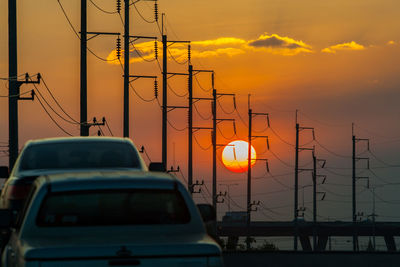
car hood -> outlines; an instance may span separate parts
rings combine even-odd
[[[47,238],[31,240],[25,240],[23,243],[23,255],[26,260],[47,260],[63,258],[94,258],[105,257],[109,258],[118,257],[152,257],[156,256],[160,257],[181,256],[218,256],[221,252],[219,246],[208,236],[204,234],[194,234],[182,235],[171,235],[151,236],[148,238],[135,238],[135,236],[110,236],[106,239],[93,236],[92,237],[66,238]]]

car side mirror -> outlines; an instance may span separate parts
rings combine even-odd
[[[9,176],[9,168],[6,166],[0,166],[0,178],[7,179]]]
[[[208,223],[206,222],[211,222],[216,221],[216,212],[213,206],[209,204],[197,204],[197,206],[199,210],[203,220],[203,222]]]
[[[0,209],[0,228],[8,228],[14,225],[15,221],[15,215],[13,211],[14,210],[8,209]]]
[[[166,172],[166,169],[163,163],[161,162],[151,162],[149,165],[149,171],[160,172]]]

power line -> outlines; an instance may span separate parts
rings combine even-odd
[[[207,117],[202,115],[198,109],[196,103],[193,104],[195,105],[193,105],[197,114],[204,120],[210,120],[212,116],[212,113],[209,113],[211,114]]]
[[[62,11],[71,28],[79,40],[81,39],[78,33],[73,25],[70,20],[63,6],[62,5],[60,0],[57,0]],[[94,53],[89,47],[86,47],[89,52],[94,56],[99,59],[106,62],[110,62],[118,60],[118,58],[117,58],[110,60],[103,58]]]
[[[45,107],[41,101],[39,97],[37,99],[39,102],[43,109],[53,122],[56,126],[66,134],[70,136],[74,136],[68,132],[59,125],[50,114]]]
[[[49,93],[50,95],[57,105],[62,111],[66,116],[76,123],[80,124],[81,123],[71,117],[62,107],[58,101],[57,100],[52,93],[50,89],[47,85],[42,75],[41,78],[41,79],[45,87]]]
[[[35,88],[35,90],[38,94],[38,96],[40,96],[49,108],[60,118],[66,122],[71,123],[69,124],[73,124],[77,125],[76,124],[80,125],[80,123],[79,122],[71,121],[65,118],[58,113],[48,102],[44,97],[40,91],[35,84],[33,84]],[[39,97],[38,98],[39,100]]]
[[[136,6],[136,3],[132,1],[131,0],[131,5],[133,5],[136,11],[141,18],[146,22],[152,24],[150,23],[154,23],[158,21],[155,19],[151,21],[145,18],[141,13]]]
[[[200,148],[205,151],[209,150],[212,146],[212,144],[211,144],[207,147],[202,146],[197,139],[196,135],[193,135],[195,141]]]
[[[108,11],[102,8],[95,3],[94,2],[93,0],[89,0],[93,6],[94,6],[99,10],[107,14],[115,14],[119,12],[117,11],[112,11],[114,12]]]
[[[109,133],[110,131],[111,136],[114,136],[112,131],[111,130],[107,121],[108,120],[105,120],[105,124],[108,129]]]
[[[209,89],[204,89],[201,84],[197,78],[197,77],[198,76],[194,75],[195,80],[198,85],[202,91],[206,92],[206,93],[211,91],[213,88],[212,87]]]
[[[274,135],[281,141],[286,144],[290,146],[295,147],[295,145],[289,142],[284,139],[271,127],[269,128]]]

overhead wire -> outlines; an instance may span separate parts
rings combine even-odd
[[[80,125],[80,122],[71,117],[60,104],[59,102],[54,96],[44,79],[42,75],[41,77],[41,80],[47,90],[54,101],[64,114],[70,119],[76,123],[79,123]]]
[[[78,123],[80,126],[80,123],[72,120],[69,120],[65,118],[56,111],[49,103],[44,97],[38,88],[34,83],[33,85],[35,88],[35,92],[36,92],[39,94],[37,95],[39,99],[39,95],[42,99],[51,110],[60,118],[66,122],[77,125]]]
[[[138,14],[143,20],[144,21],[150,24],[153,23],[158,22],[155,19],[151,21],[152,20],[149,20],[144,17],[136,6],[136,2],[138,1],[134,2],[131,0],[131,5],[133,5],[135,9]]]
[[[39,97],[37,99],[42,107],[43,109],[53,122],[56,126],[66,134],[70,136],[74,136],[68,132],[58,124],[55,120],[50,114],[45,107],[41,101]]]
[[[57,0],[62,11],[71,28],[79,40],[80,39],[81,39],[79,35],[69,18],[60,0]],[[110,62],[118,60],[118,58],[117,58],[110,60],[103,58],[99,56],[95,53],[88,47],[86,47],[89,52],[94,56],[100,60],[107,62]]]
[[[204,88],[199,81],[196,75],[194,75],[195,80],[201,90],[205,92],[209,92],[213,89],[212,87],[209,89],[204,89]]]
[[[196,135],[194,133],[193,137],[195,141],[200,148],[205,151],[209,150],[212,146],[212,144],[211,144],[207,147],[202,146],[198,140],[197,139]]]
[[[93,6],[94,6],[99,10],[107,14],[115,14],[119,12],[117,11],[112,11],[114,12],[108,11],[102,8],[95,3],[94,2],[93,0],[89,0]]]
[[[209,113],[211,114],[207,117],[202,115],[198,109],[196,103],[193,103],[193,106],[196,112],[200,117],[201,119],[206,120],[210,120],[212,117],[212,113]]]

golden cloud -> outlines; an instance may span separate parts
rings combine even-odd
[[[364,50],[365,48],[364,46],[356,43],[357,42],[352,41],[351,42],[334,45],[323,49],[321,51],[325,53],[330,53],[334,54],[338,51],[343,50]]]
[[[191,47],[191,58],[202,58],[222,56],[234,56],[248,52],[264,52],[288,56],[292,56],[301,53],[308,53],[312,52],[312,47],[301,41],[298,41],[288,37],[282,37],[276,34],[269,35],[264,34],[255,40],[248,40],[232,37],[222,37],[212,40],[194,41],[190,43]],[[130,54],[130,62],[135,62],[150,61],[155,59],[155,41],[150,41],[148,42],[142,42],[131,47]],[[169,57],[174,57],[175,59],[184,62],[188,57],[188,44],[182,43],[175,43],[168,48]],[[109,53],[107,58],[110,64],[123,64],[123,50],[121,50],[121,55],[119,61],[117,58],[117,53],[115,49]],[[162,46],[161,42],[157,42],[160,51]]]

